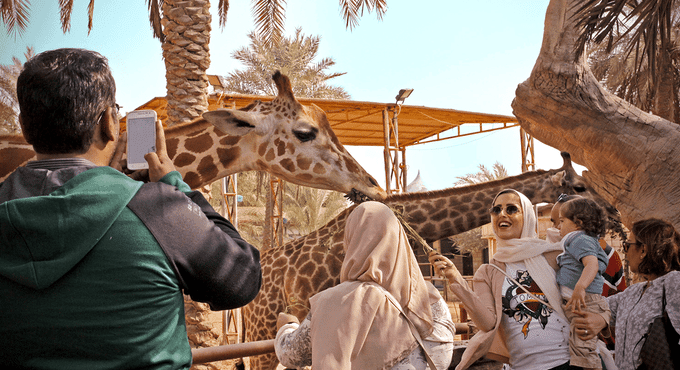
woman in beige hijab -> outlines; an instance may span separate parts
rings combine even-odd
[[[358,206],[348,217],[345,229],[344,245],[346,254],[341,270],[341,284],[316,294],[310,299],[311,307],[309,316],[300,324],[293,322],[290,315],[281,314],[275,347],[277,356],[282,365],[294,368],[312,365],[316,369],[428,369],[428,363],[414,333],[418,335],[437,369],[446,369],[451,362],[455,329],[447,304],[433,285],[425,281],[401,225],[388,207],[378,202],[365,202]]]

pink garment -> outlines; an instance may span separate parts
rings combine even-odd
[[[403,315],[386,299],[384,289],[396,298],[423,338],[428,336],[433,330],[431,304],[440,300],[439,293],[428,288],[401,225],[388,207],[378,202],[366,202],[357,207],[348,218],[345,230],[345,257],[341,271],[341,284],[321,292],[310,298],[312,322],[311,326],[312,366],[324,369],[378,369],[389,368],[408,355],[418,346]]]

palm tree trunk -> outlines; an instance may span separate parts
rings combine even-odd
[[[166,68],[167,92],[167,109],[169,126],[195,118],[208,109],[208,97],[207,90],[209,83],[206,71],[210,64],[209,45],[211,26],[210,4],[208,0],[165,0],[163,4],[163,17],[162,22],[165,41],[162,46]]]
[[[168,119],[166,123],[170,126],[195,118],[208,109],[208,80],[206,72],[210,64],[209,45],[211,26],[210,4],[208,0],[165,0],[163,4],[163,16],[162,23],[165,40],[162,45],[166,68],[167,108]],[[192,348],[207,347],[219,345],[218,334],[209,318],[210,309],[207,304],[195,302],[185,295],[185,316],[189,342]],[[193,369],[207,369],[213,366],[209,365],[194,365]]]
[[[676,93],[674,89],[675,85],[675,71],[668,46],[659,47],[658,70],[655,77],[658,81],[655,85],[656,87],[653,113],[670,121],[675,122],[676,110]]]
[[[528,80],[518,86],[512,107],[523,129],[542,142],[560,150],[570,152],[574,161],[589,168],[583,175],[600,194],[621,212],[623,221],[629,228],[634,221],[645,218],[654,217],[666,219],[680,229],[680,184],[677,180],[676,171],[680,170],[680,126],[664,119],[642,111],[605,90],[593,76],[583,58],[575,60],[574,49],[577,34],[572,15],[577,0],[551,0],[546,16],[543,44],[534,68]]]

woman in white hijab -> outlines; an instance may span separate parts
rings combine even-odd
[[[344,242],[345,256],[341,270],[341,284],[314,295],[310,300],[311,308],[308,317],[299,325],[290,315],[280,314],[275,347],[277,356],[282,365],[295,368],[311,365],[318,369],[427,369],[428,363],[415,335],[420,337],[436,369],[446,369],[451,362],[455,329],[448,307],[435,287],[425,281],[400,223],[388,207],[378,202],[364,202],[347,217]]]
[[[538,238],[536,229],[537,221],[532,204],[526,196],[514,190],[506,189],[497,194],[490,210],[492,227],[497,241],[497,251],[488,264],[480,266],[473,279],[474,291],[470,289],[451,261],[436,253],[430,254],[430,260],[438,273],[448,279],[450,289],[459,297],[471,318],[480,330],[470,341],[456,370],[463,370],[483,356],[509,364],[512,369],[542,370],[551,369],[571,369],[569,365],[570,356],[568,342],[569,324],[561,307],[561,299],[555,277],[556,257],[562,250],[560,243],[550,243]]]

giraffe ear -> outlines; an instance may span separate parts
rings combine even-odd
[[[203,118],[220,130],[230,135],[243,136],[249,133],[256,131],[259,123],[262,119],[260,114],[228,109],[219,109],[212,111],[204,112],[202,115]]]
[[[552,182],[554,186],[559,186],[557,187],[564,185],[564,181],[566,173],[566,172],[567,171],[563,170],[556,173],[550,177],[551,181]]]

